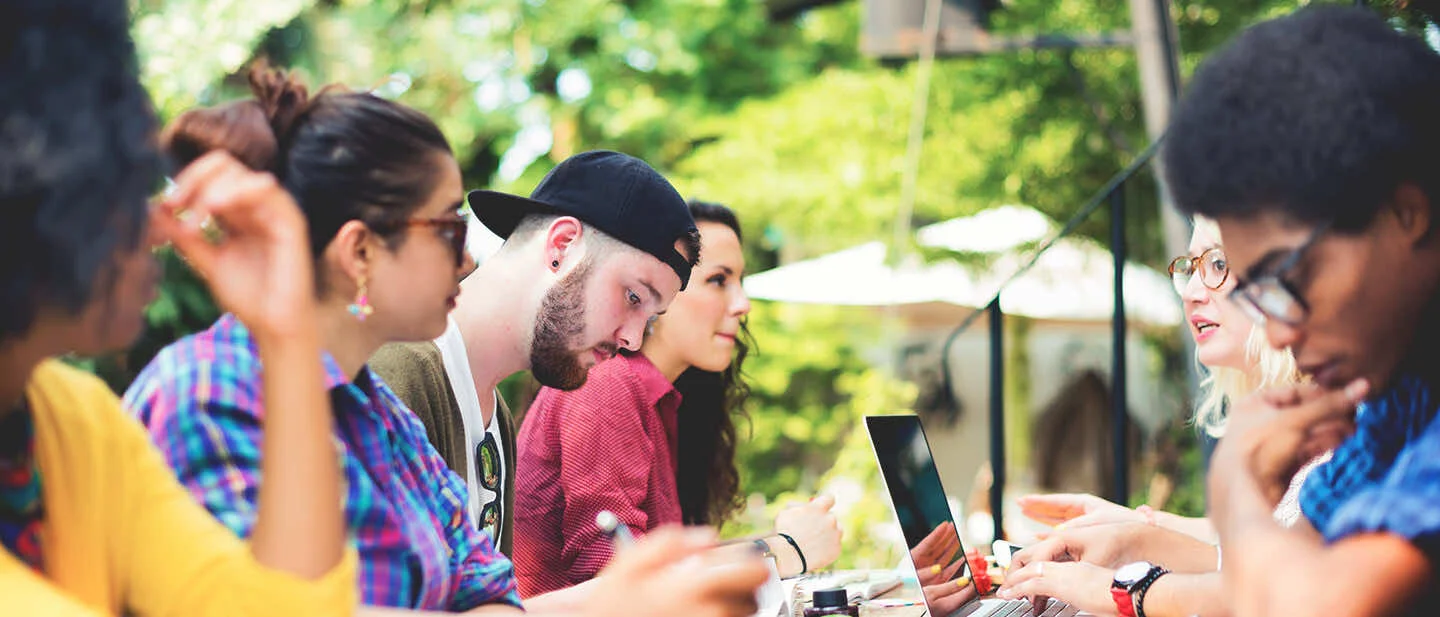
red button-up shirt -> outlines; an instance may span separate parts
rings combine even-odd
[[[614,549],[595,523],[597,512],[610,509],[637,537],[658,526],[683,520],[676,482],[678,460],[677,409],[682,398],[671,382],[642,354],[616,357],[593,368],[584,387],[572,392],[543,388],[526,414],[517,441],[514,549],[515,570],[523,598],[567,587],[592,579],[609,561]]]

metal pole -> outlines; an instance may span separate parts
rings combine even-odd
[[[990,435],[992,482],[989,495],[995,539],[1004,539],[1003,514],[1003,498],[1006,479],[1004,389],[1003,314],[998,293],[988,308],[990,343]]]
[[[1168,125],[1173,103],[1178,96],[1180,85],[1178,58],[1178,34],[1169,10],[1169,0],[1129,0],[1146,128],[1151,141],[1158,140]],[[1189,229],[1187,223],[1170,204],[1168,193],[1164,188],[1161,162],[1158,156],[1151,166],[1160,187],[1159,202],[1163,236],[1167,255],[1181,255],[1188,245]]]
[[[1128,504],[1129,487],[1128,446],[1129,423],[1126,382],[1126,336],[1127,326],[1123,284],[1126,258],[1124,184],[1115,188],[1110,197],[1111,215],[1111,242],[1113,262],[1113,275],[1112,368],[1111,372],[1114,475],[1114,493],[1110,500],[1121,505]]]
[[[1170,0],[1129,0],[1146,128],[1152,141],[1160,141],[1168,125],[1172,106],[1180,91],[1179,54],[1179,35],[1170,11]],[[1167,256],[1186,255],[1191,226],[1172,205],[1169,193],[1165,186],[1162,157],[1156,156],[1151,162],[1151,168],[1159,188],[1160,221]],[[1199,376],[1193,363],[1186,361],[1184,371],[1189,393],[1198,393]],[[1182,342],[1183,358],[1193,358],[1195,351],[1193,340],[1188,333],[1176,331]]]

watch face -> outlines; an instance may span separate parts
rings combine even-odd
[[[1140,581],[1150,571],[1153,566],[1150,562],[1140,561],[1124,565],[1116,571],[1114,581],[1126,587],[1132,586]]]

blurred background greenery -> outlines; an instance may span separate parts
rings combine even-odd
[[[752,272],[889,235],[902,180],[915,77],[914,65],[880,62],[861,54],[862,3],[743,0],[133,0],[144,77],[162,117],[245,95],[244,67],[257,58],[302,71],[312,84],[339,83],[401,101],[435,117],[456,150],[468,186],[527,193],[556,162],[577,151],[607,147],[643,157],[672,178],[683,194],[731,205],[746,227]],[[936,62],[914,209],[916,226],[1007,204],[1028,204],[1062,222],[1146,145],[1135,56],[1129,48],[1017,51]],[[887,336],[871,312],[833,308],[784,306],[761,302],[750,319],[760,350],[746,366],[755,391],[740,453],[744,490],[755,495],[752,510],[725,528],[730,535],[765,526],[779,505],[821,489],[859,491],[842,515],[847,532],[842,566],[890,566],[901,556],[873,530],[889,523],[888,505],[876,497],[877,475],[864,434],[853,429],[862,414],[911,410],[918,390],[867,360],[864,353]],[[160,346],[212,322],[218,312],[201,285],[173,256],[165,256],[167,270],[159,299],[148,309],[146,334],[133,349],[113,357],[80,360],[120,391]],[[1184,363],[1177,331],[1153,341],[1178,400],[1170,427],[1149,438],[1146,473],[1159,471],[1176,482],[1167,504],[1180,514],[1203,514],[1203,459],[1195,431],[1185,423]],[[1099,32],[1129,29],[1127,0],[1006,0],[991,17],[990,30],[999,35]],[[1185,74],[1240,27],[1306,4],[1292,0],[1173,0]],[[1132,259],[1160,266],[1165,262],[1153,186],[1131,189],[1127,224]],[[1385,1],[1373,3],[1411,27],[1426,28],[1430,2]],[[1103,210],[1083,224],[1078,232],[1106,242],[1107,215]],[[526,398],[524,378],[506,383],[512,402]],[[1132,501],[1149,499],[1142,481]]]

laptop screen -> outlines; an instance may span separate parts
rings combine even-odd
[[[964,550],[929,445],[918,417],[911,415],[866,416],[866,425],[884,482],[899,520],[929,613],[938,616],[948,615],[980,597],[964,557]]]

